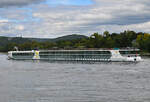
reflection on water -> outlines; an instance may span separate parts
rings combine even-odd
[[[81,63],[74,62],[68,63],[70,62],[57,62],[35,61],[21,61],[7,60],[7,56],[4,54],[0,54],[0,102],[150,102],[150,58],[145,58],[144,62],[136,63],[125,63],[121,62],[121,63],[117,62],[113,63],[97,63],[79,62]]]

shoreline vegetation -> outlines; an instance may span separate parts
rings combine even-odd
[[[73,34],[74,35],[69,35],[53,39],[51,39],[45,38],[47,39],[41,38],[33,38],[15,37],[5,37],[1,36],[0,39],[0,52],[6,52],[15,50],[16,46],[18,49],[19,50],[32,50],[37,49],[41,50],[45,49],[49,50],[50,49],[85,49],[104,48],[137,48],[141,50],[141,55],[145,55],[150,56],[150,34],[148,33],[139,32],[137,33],[134,31],[128,31],[130,30],[118,33],[113,33],[111,34],[107,31],[103,32],[103,34],[95,33],[88,37],[88,36]]]

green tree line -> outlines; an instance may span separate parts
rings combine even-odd
[[[150,52],[150,34],[141,32],[135,33],[137,32],[131,31],[126,31],[119,33],[113,33],[111,34],[107,31],[106,30],[103,34],[95,33],[90,36],[86,38],[77,39],[69,40],[61,40],[54,42],[44,41],[46,42],[29,41],[22,43],[17,43],[11,42],[5,45],[0,47],[0,51],[5,52],[12,50],[14,50],[14,47],[17,46],[19,50],[28,50],[41,49],[39,50],[46,49],[70,49],[77,48],[75,49],[90,48],[122,48],[131,47],[138,48],[145,52]]]

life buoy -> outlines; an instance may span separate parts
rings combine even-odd
[[[134,58],[134,61],[136,61],[136,58]]]

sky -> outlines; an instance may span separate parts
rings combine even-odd
[[[117,33],[122,32],[125,30],[133,30],[137,32],[145,32],[150,33],[150,0],[0,0],[0,36],[21,36],[25,37],[44,38],[54,38],[66,35],[75,34],[87,35],[88,36],[96,32],[101,34],[105,31],[109,31],[111,33],[115,32]]]

